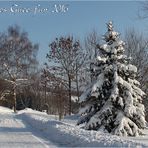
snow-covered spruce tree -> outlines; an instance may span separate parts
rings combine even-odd
[[[108,31],[104,36],[105,44],[99,46],[99,56],[91,64],[92,70],[91,72],[93,76],[94,80],[82,95],[80,98],[82,105],[80,112],[81,116],[78,121],[77,125],[84,123],[84,128],[90,130],[102,130],[114,134],[121,136],[136,136],[142,134],[141,129],[145,128],[146,124],[144,110],[144,105],[142,104],[142,100],[145,94],[139,87],[140,86],[139,81],[135,80],[137,69],[134,65],[129,64],[130,59],[124,54],[124,47],[125,43],[119,38],[119,33],[114,31],[113,28],[112,22],[107,23]]]

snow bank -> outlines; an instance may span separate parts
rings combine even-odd
[[[14,111],[10,109],[5,107],[0,106],[0,114],[11,113]]]
[[[62,121],[55,120],[53,117],[41,112],[30,110],[32,109],[28,109],[18,112],[18,116],[22,118],[24,120],[34,128],[36,128],[36,130],[40,130],[48,139],[50,141],[58,146],[63,147],[95,147],[93,146],[102,147],[124,147],[145,146],[141,144],[141,145],[132,141],[125,140],[122,138],[101,132],[102,131],[87,131],[83,129],[82,129],[78,126],[74,126],[76,125],[72,124],[72,120],[74,124],[75,119],[77,121],[78,116],[76,115],[71,116],[73,117],[67,117]],[[67,124],[66,122],[67,120]]]

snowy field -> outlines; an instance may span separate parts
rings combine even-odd
[[[86,131],[82,129],[78,126],[76,126],[76,122],[78,118],[78,115],[75,115],[67,117],[61,121],[58,121],[56,116],[50,115],[37,111],[35,111],[31,109],[27,109],[20,111],[16,114],[14,114],[12,110],[2,107],[0,107],[0,148],[28,148],[28,147],[32,148],[63,147],[139,147],[148,147],[148,130],[145,130],[145,135],[140,137],[130,138],[124,138],[116,136],[115,136],[105,133],[93,131]]]

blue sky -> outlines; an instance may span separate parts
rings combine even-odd
[[[46,54],[49,50],[48,45],[54,38],[63,35],[73,35],[81,40],[90,32],[94,29],[96,29],[100,35],[106,33],[106,24],[109,20],[113,20],[116,30],[123,34],[125,30],[130,27],[134,27],[138,30],[148,34],[148,30],[146,28],[148,24],[146,20],[141,20],[137,19],[137,14],[141,6],[139,2],[129,1],[80,1],[82,2],[75,1],[69,2],[71,1],[51,1],[39,1],[30,1],[24,2],[16,1],[18,2],[10,1],[4,2],[0,1],[0,32],[5,31],[8,27],[8,26],[17,24],[24,30],[29,33],[29,38],[35,43],[39,43],[40,47],[38,55],[38,58],[41,64],[44,63]],[[59,5],[57,4],[68,6],[68,11],[64,13],[51,13],[54,9],[54,5]],[[19,11],[16,9],[29,8],[31,12],[25,13],[16,12],[16,13],[12,12],[11,7],[13,8],[13,11]],[[34,14],[35,7],[38,7],[38,11],[40,8],[49,9],[43,13],[39,12]],[[4,7],[8,12],[1,12]]]

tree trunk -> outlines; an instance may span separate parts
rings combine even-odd
[[[77,91],[78,103],[79,101],[79,87],[78,74],[78,70],[76,70],[76,87]]]
[[[14,102],[13,108],[14,106],[14,111],[16,114],[16,81],[14,79],[13,90],[13,104]]]
[[[68,112],[70,116],[71,114],[71,79],[69,75],[68,77],[69,89],[68,91],[69,95],[69,109]]]
[[[47,81],[45,81],[45,93],[44,91],[45,95],[45,99],[44,106],[46,105],[47,109],[46,107],[46,113],[49,114],[49,106],[47,100]]]
[[[47,87],[47,83],[46,85],[47,82],[45,82],[45,92],[44,90],[45,96],[45,105],[47,102],[46,93],[47,89],[46,91]]]

